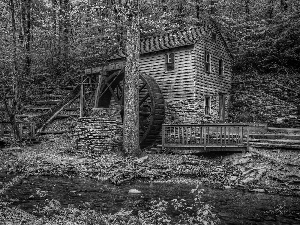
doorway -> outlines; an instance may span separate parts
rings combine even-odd
[[[219,96],[219,118],[220,122],[225,122],[225,95],[224,93],[220,93]]]

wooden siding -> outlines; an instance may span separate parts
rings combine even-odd
[[[189,46],[183,47],[151,53],[145,54],[142,55],[140,61],[140,71],[148,74],[155,78],[155,79],[163,93],[165,100],[180,100],[190,98],[195,98],[196,89],[195,88],[195,69],[193,65],[192,60],[191,53],[193,49],[193,45]],[[102,70],[112,70],[119,69],[125,65],[125,60],[118,59],[110,62],[108,66],[100,69],[93,69],[91,73],[99,72]],[[171,52],[175,54],[175,69],[171,71],[166,71],[165,54]]]
[[[217,33],[217,39],[215,43],[211,37],[211,33],[207,33],[202,39],[198,41],[195,45],[193,56],[193,63],[196,69],[196,76],[195,80],[196,84],[196,94],[198,98],[200,95],[215,94],[222,92],[223,93],[229,93],[231,86],[231,59],[220,37]],[[204,56],[206,50],[211,54],[211,72],[209,73],[205,72],[205,65]],[[224,68],[223,75],[219,75],[219,59],[223,59]],[[212,30],[216,33],[216,31]]]
[[[163,51],[155,53],[142,55],[140,65],[140,71],[149,74],[154,77],[156,81],[159,85],[161,89],[166,100],[178,100],[195,97],[195,85],[194,81],[195,71],[191,59],[191,50],[193,49],[192,45],[187,47],[174,49],[167,51]],[[165,56],[167,52],[171,52],[175,53],[175,69],[171,71],[166,71]]]

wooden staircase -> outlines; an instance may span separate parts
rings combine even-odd
[[[39,88],[36,93],[31,100],[25,107],[23,115],[18,115],[18,118],[27,119],[35,121],[36,125],[36,130],[39,134],[43,135],[48,134],[60,134],[64,133],[68,131],[66,127],[69,122],[67,121],[79,117],[79,101],[80,85],[76,85],[70,92],[70,87],[64,88],[52,88],[46,87],[45,89]],[[51,124],[52,122],[54,125]],[[52,125],[48,126],[50,124]]]
[[[257,80],[253,79],[247,79],[240,81],[236,81],[232,83],[232,90],[233,90],[232,94],[237,96],[242,95],[246,96],[246,101],[249,100],[249,102],[259,100],[263,95],[269,99],[273,98],[272,102],[273,101],[278,103],[268,105],[263,104],[263,108],[267,107],[272,108],[281,107],[284,105],[288,105],[295,109],[290,111],[288,115],[287,114],[283,115],[281,119],[284,123],[286,127],[300,128],[300,92],[293,89],[280,84],[276,81],[269,78]],[[241,99],[236,100],[241,101],[244,103],[241,105],[245,105],[242,97]],[[256,110],[261,110],[261,114],[265,112],[260,108]],[[278,126],[275,124],[270,124],[274,126]],[[246,120],[242,122],[247,122]]]
[[[279,128],[269,127],[266,133],[254,134],[250,134],[249,137],[249,144],[254,147],[258,148],[273,149],[299,150],[300,152],[300,129],[294,128]]]
[[[250,80],[246,80],[234,82],[233,85],[250,85],[255,89],[262,91],[269,95],[273,96],[283,101],[291,103],[299,107],[300,107],[300,92],[298,92],[298,91],[280,84],[280,83],[275,80],[272,80],[268,78],[264,78],[266,79],[256,80],[252,79]]]

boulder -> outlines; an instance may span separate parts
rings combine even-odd
[[[142,192],[136,189],[131,189],[127,192],[130,194],[139,194]]]

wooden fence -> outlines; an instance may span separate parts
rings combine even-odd
[[[17,126],[19,130],[20,138],[34,138],[35,136],[35,124],[27,122],[17,122]],[[0,138],[14,137],[13,136],[12,127],[10,122],[4,121],[0,121]]]
[[[249,151],[249,138],[248,125],[244,124],[201,124],[197,125],[193,124],[177,125],[168,125],[164,124],[162,131],[162,148],[165,150],[171,150],[172,152],[189,153],[203,152],[218,151]]]

